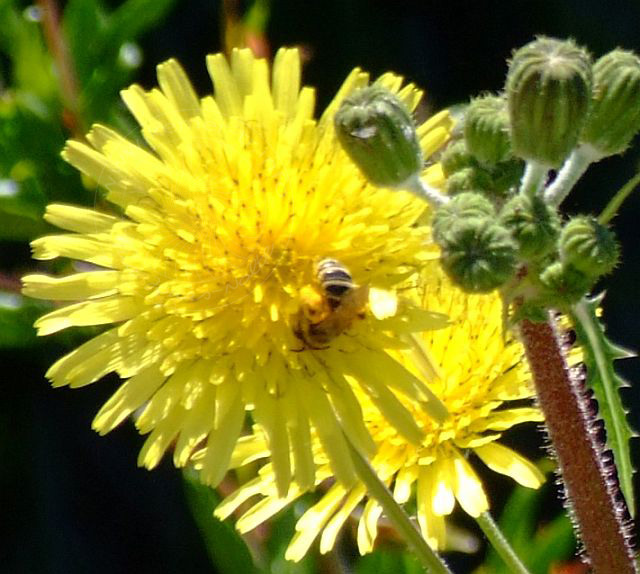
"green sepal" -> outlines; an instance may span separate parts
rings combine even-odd
[[[640,129],[640,58],[632,52],[617,49],[610,52],[599,59],[593,66],[594,86],[594,95],[590,113],[587,119],[581,139],[590,144],[604,156],[612,155],[623,152]]]
[[[393,92],[375,84],[355,92],[344,100],[335,115],[334,122],[338,139],[345,151],[367,179],[374,185],[389,187],[401,187],[413,178],[417,177],[423,166],[423,157],[414,122],[409,111],[404,104]]]
[[[545,256],[555,248],[561,225],[559,216],[555,210],[544,202],[540,196],[518,195],[510,199],[503,207],[500,213],[500,220],[510,231],[518,244],[521,256],[525,259],[539,259]]]
[[[631,428],[627,419],[627,414],[618,389],[629,385],[614,370],[614,360],[636,356],[629,351],[612,343],[606,336],[604,326],[596,314],[605,294],[601,294],[590,299],[585,298],[571,308],[571,317],[578,340],[582,347],[587,373],[587,385],[593,392],[598,404],[598,412],[604,422],[607,438],[607,445],[613,452],[619,483],[631,516],[635,516],[636,503],[633,488],[633,468],[630,451],[630,439],[638,435]]]
[[[542,298],[549,307],[554,307],[564,310],[567,306],[577,302],[588,293],[589,289],[593,286],[593,279],[571,265],[557,261],[547,266],[541,273],[539,277],[540,282],[544,289],[543,290]]]
[[[559,167],[576,145],[587,116],[592,95],[592,75],[590,55],[571,41],[562,41],[552,38],[540,37],[516,51],[510,64],[507,77],[506,88],[511,130],[511,141],[514,154],[528,160],[532,160],[549,167]]]
[[[494,217],[485,215],[468,218],[452,222],[451,227],[438,236],[436,240],[442,249],[441,260],[443,268],[452,281],[466,292],[475,293],[487,293],[504,285],[515,273],[517,265],[517,247],[507,230],[496,222]]]
[[[588,216],[576,216],[570,219],[563,228],[560,234],[559,243],[560,256],[563,262],[572,266],[588,276],[594,278],[610,273],[618,263],[620,255],[620,248],[614,233],[606,226],[598,222],[596,218]]]
[[[467,109],[464,125],[464,135],[468,150],[480,163],[492,165],[508,160],[511,156],[511,147],[509,131],[509,116],[507,112],[506,101],[502,96],[486,95],[471,101]]]

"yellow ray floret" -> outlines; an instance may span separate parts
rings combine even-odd
[[[93,427],[106,433],[134,412],[139,431],[149,434],[138,462],[152,468],[172,444],[175,464],[186,465],[197,446],[208,445],[201,462],[203,480],[216,485],[226,471],[248,410],[265,433],[280,495],[286,494],[292,479],[302,489],[315,483],[311,436],[318,437],[334,471],[345,484],[355,483],[342,428],[363,452],[373,453],[374,446],[353,388],[359,388],[407,439],[418,444],[424,435],[402,400],[404,396],[420,400],[437,420],[448,415],[423,382],[393,353],[412,332],[445,325],[444,316],[423,310],[405,290],[412,276],[437,257],[427,228],[420,224],[426,206],[412,195],[369,186],[338,145],[332,119],[343,97],[370,83],[367,73],[354,69],[320,119],[314,119],[314,89],[302,86],[298,50],[282,49],[272,67],[246,50],[235,50],[229,61],[219,53],[206,58],[215,94],[199,98],[176,60],[158,66],[158,88],[147,91],[134,85],[121,94],[138,124],[148,147],[137,146],[106,126],[95,125],[84,141],[69,141],[62,156],[107,191],[105,198],[115,206],[112,214],[69,205],[49,205],[45,219],[68,232],[41,238],[33,242],[34,257],[45,260],[63,257],[85,262],[81,272],[58,278],[34,273],[24,278],[24,292],[33,297],[69,302],[36,322],[40,334],[49,334],[71,326],[111,325],[106,331],[56,362],[46,374],[55,386],[83,387],[114,371],[126,381],[95,417]],[[348,267],[355,281],[379,295],[362,317],[335,334],[324,348],[308,349],[296,334],[303,289],[314,282],[314,263],[330,256]],[[445,144],[452,127],[452,118],[444,111],[418,127],[426,157]],[[380,79],[414,110],[422,93],[390,73]],[[442,171],[436,163],[424,169],[423,178],[432,185],[442,184]]]
[[[363,406],[365,426],[373,438],[378,451],[370,462],[380,478],[391,490],[397,502],[403,504],[415,497],[416,518],[423,535],[432,547],[442,550],[446,543],[445,517],[453,512],[456,502],[470,515],[476,517],[489,509],[489,501],[474,467],[480,460],[494,471],[508,476],[524,486],[536,488],[542,484],[543,476],[536,466],[516,452],[497,442],[503,432],[521,423],[542,421],[539,409],[521,403],[534,397],[521,345],[513,339],[504,340],[501,304],[498,295],[474,296],[460,293],[443,278],[425,288],[423,301],[428,307],[448,314],[452,324],[445,329],[414,335],[411,346],[397,352],[398,359],[410,371],[424,374],[425,357],[434,362],[425,375],[431,389],[451,415],[439,425],[425,414],[421,404],[405,396],[401,400],[415,419],[424,436],[418,444],[410,442],[383,419],[369,396],[364,396],[359,387],[353,389]],[[373,500],[366,500],[366,489],[360,482],[351,487],[337,482],[327,488],[322,478],[331,473],[325,454],[314,436],[313,450],[317,467],[316,483],[323,492],[318,502],[301,516],[286,554],[288,559],[297,561],[304,557],[314,540],[319,537],[321,553],[331,551],[340,530],[356,507],[363,505],[357,528],[357,544],[362,554],[372,551],[377,535],[377,523],[383,509]],[[243,533],[266,520],[298,496],[293,489],[285,501],[279,500],[273,484],[273,466],[267,463],[261,468],[259,476],[222,502],[214,513],[224,519],[252,498],[253,502],[238,519],[236,527]],[[256,425],[254,434],[244,437],[233,462],[239,466],[250,460],[268,459],[262,429]],[[240,453],[256,454],[250,458]]]

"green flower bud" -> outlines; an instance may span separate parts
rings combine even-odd
[[[560,236],[559,245],[560,255],[563,262],[571,265],[589,277],[596,278],[612,271],[618,262],[620,254],[620,248],[613,232],[594,218],[589,216],[578,216],[570,220],[563,228]]]
[[[511,139],[514,154],[528,160],[533,160],[550,167],[558,167],[576,145],[587,115],[591,98],[592,76],[590,58],[586,51],[578,47],[571,41],[561,41],[550,38],[540,37],[515,52],[509,68],[506,85],[508,105],[511,127]]]
[[[591,110],[582,135],[582,141],[590,144],[605,156],[622,152],[640,129],[640,59],[634,53],[617,49],[600,58],[593,66],[594,92]]]
[[[494,191],[500,195],[504,195],[519,185],[521,181],[524,169],[524,161],[514,158],[514,159],[497,164],[491,169]]]
[[[540,275],[540,282],[544,288],[543,297],[548,306],[561,307],[578,302],[589,290],[593,284],[593,279],[574,267],[561,262],[555,262],[548,266]]]
[[[560,233],[561,225],[560,219],[556,211],[545,203],[543,199],[538,196],[529,196],[517,195],[508,201],[501,210],[500,217],[501,223],[510,230],[512,235],[519,247],[520,255],[526,259],[539,259],[555,249],[556,241]]]
[[[476,162],[468,150],[464,140],[458,140],[449,144],[442,153],[440,159],[440,163],[444,173],[447,177],[463,169],[474,166]]]
[[[411,114],[397,96],[388,90],[378,85],[373,85],[357,91],[343,101],[335,116],[335,125],[338,138],[346,152],[371,183],[380,186],[393,187],[402,185],[411,178],[418,175],[423,167],[423,156]]]
[[[491,219],[495,221],[496,217],[496,212],[492,203],[480,193],[468,192],[464,192],[451,198],[449,202],[440,206],[435,212],[432,224],[432,233],[435,240],[439,243],[441,239],[455,223],[471,218]]]
[[[438,242],[442,248],[441,263],[452,281],[468,292],[477,293],[486,293],[501,286],[514,275],[517,265],[517,249],[508,232],[501,226],[495,223],[494,217],[474,217],[459,221],[442,233]]]
[[[467,167],[456,172],[447,178],[446,183],[446,190],[448,195],[453,196],[464,192],[475,191],[490,191],[493,186],[493,181],[490,173],[479,167]]]
[[[464,124],[464,134],[467,148],[476,159],[485,164],[495,164],[507,160],[511,154],[511,148],[509,132],[509,118],[505,99],[501,97],[488,95],[474,100],[469,105],[466,112]]]

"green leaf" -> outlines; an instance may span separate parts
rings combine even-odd
[[[186,497],[195,521],[201,533],[208,552],[216,571],[221,574],[256,573],[261,572],[254,564],[251,554],[245,542],[230,524],[221,521],[213,516],[213,510],[219,502],[219,498],[215,490],[200,483],[194,475],[185,470],[183,474]]]
[[[630,352],[614,344],[606,337],[604,327],[597,316],[597,311],[604,295],[600,295],[589,300],[585,299],[572,307],[571,316],[579,342],[584,352],[584,360],[587,370],[587,386],[592,389],[599,407],[599,413],[604,422],[607,438],[607,445],[612,451],[617,469],[619,482],[631,516],[635,516],[635,501],[633,489],[633,469],[630,452],[630,439],[635,435],[627,421],[626,412],[619,391],[621,387],[626,386],[626,382],[615,373],[613,362],[617,359],[633,356]]]
[[[159,23],[169,12],[173,7],[177,0],[127,0],[114,11],[111,15],[109,30],[109,42],[119,45],[123,42],[135,39],[148,30]]]
[[[379,549],[372,553],[366,555],[360,559],[355,570],[357,574],[422,574],[424,569],[418,559],[405,550],[395,549]]]
[[[309,507],[312,496],[304,496],[293,505],[283,511],[270,520],[270,534],[266,545],[268,565],[267,571],[279,574],[315,574],[319,571],[316,566],[317,554],[313,549],[299,562],[286,561],[284,557],[286,550],[295,532],[295,524],[301,513]]]
[[[33,323],[43,312],[46,306],[25,298],[18,294],[0,291],[0,349],[29,347],[35,344],[37,339]]]
[[[58,92],[57,82],[53,73],[52,58],[46,49],[38,22],[24,17],[27,11],[21,12],[12,2],[4,1],[0,3],[0,49],[8,55],[12,63],[12,75],[11,82],[15,88],[29,92],[35,97],[46,100],[54,99]]]
[[[540,529],[536,535],[534,544],[530,547],[527,559],[532,574],[548,574],[551,570],[552,565],[568,558],[572,553],[575,543],[575,538],[572,525],[570,519],[564,513],[555,518],[552,522]]]

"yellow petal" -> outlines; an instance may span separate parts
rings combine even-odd
[[[141,311],[140,301],[132,297],[110,297],[98,301],[84,302],[67,306],[47,314],[37,320],[34,325],[38,330],[38,335],[47,335],[72,326],[81,326],[98,325],[123,321],[133,317]]]
[[[382,513],[382,508],[374,499],[369,499],[365,505],[362,516],[358,522],[357,537],[357,543],[360,554],[364,555],[372,551],[374,546],[377,535],[377,529],[378,521]]]
[[[57,204],[51,204],[47,206],[44,219],[53,225],[63,229],[80,233],[96,233],[108,231],[119,220],[114,216],[98,212],[92,209],[83,208],[71,205]]]
[[[287,548],[285,555],[286,559],[296,562],[300,561],[304,556],[313,542],[329,519],[342,502],[346,492],[344,488],[339,484],[334,484],[320,500],[303,514],[296,524],[296,533]]]
[[[475,448],[474,451],[488,467],[497,472],[511,477],[523,486],[531,488],[539,488],[545,479],[544,476],[536,466],[525,458],[509,448],[495,442],[494,442]]]
[[[372,287],[369,290],[369,306],[373,315],[378,319],[384,319],[395,315],[397,311],[398,305],[397,297],[394,292]]]
[[[455,503],[455,499],[453,489],[453,479],[450,459],[444,458],[445,459],[435,461],[432,466],[433,478],[432,506],[434,515],[442,516],[449,515],[453,510]]]
[[[464,510],[473,517],[477,517],[488,510],[489,506],[482,484],[470,465],[460,454],[455,454],[453,460],[454,484],[454,489],[456,498]]]
[[[157,75],[159,84],[162,90],[169,100],[180,114],[187,120],[200,114],[200,104],[193,88],[184,71],[175,59],[171,59],[157,66]]]

